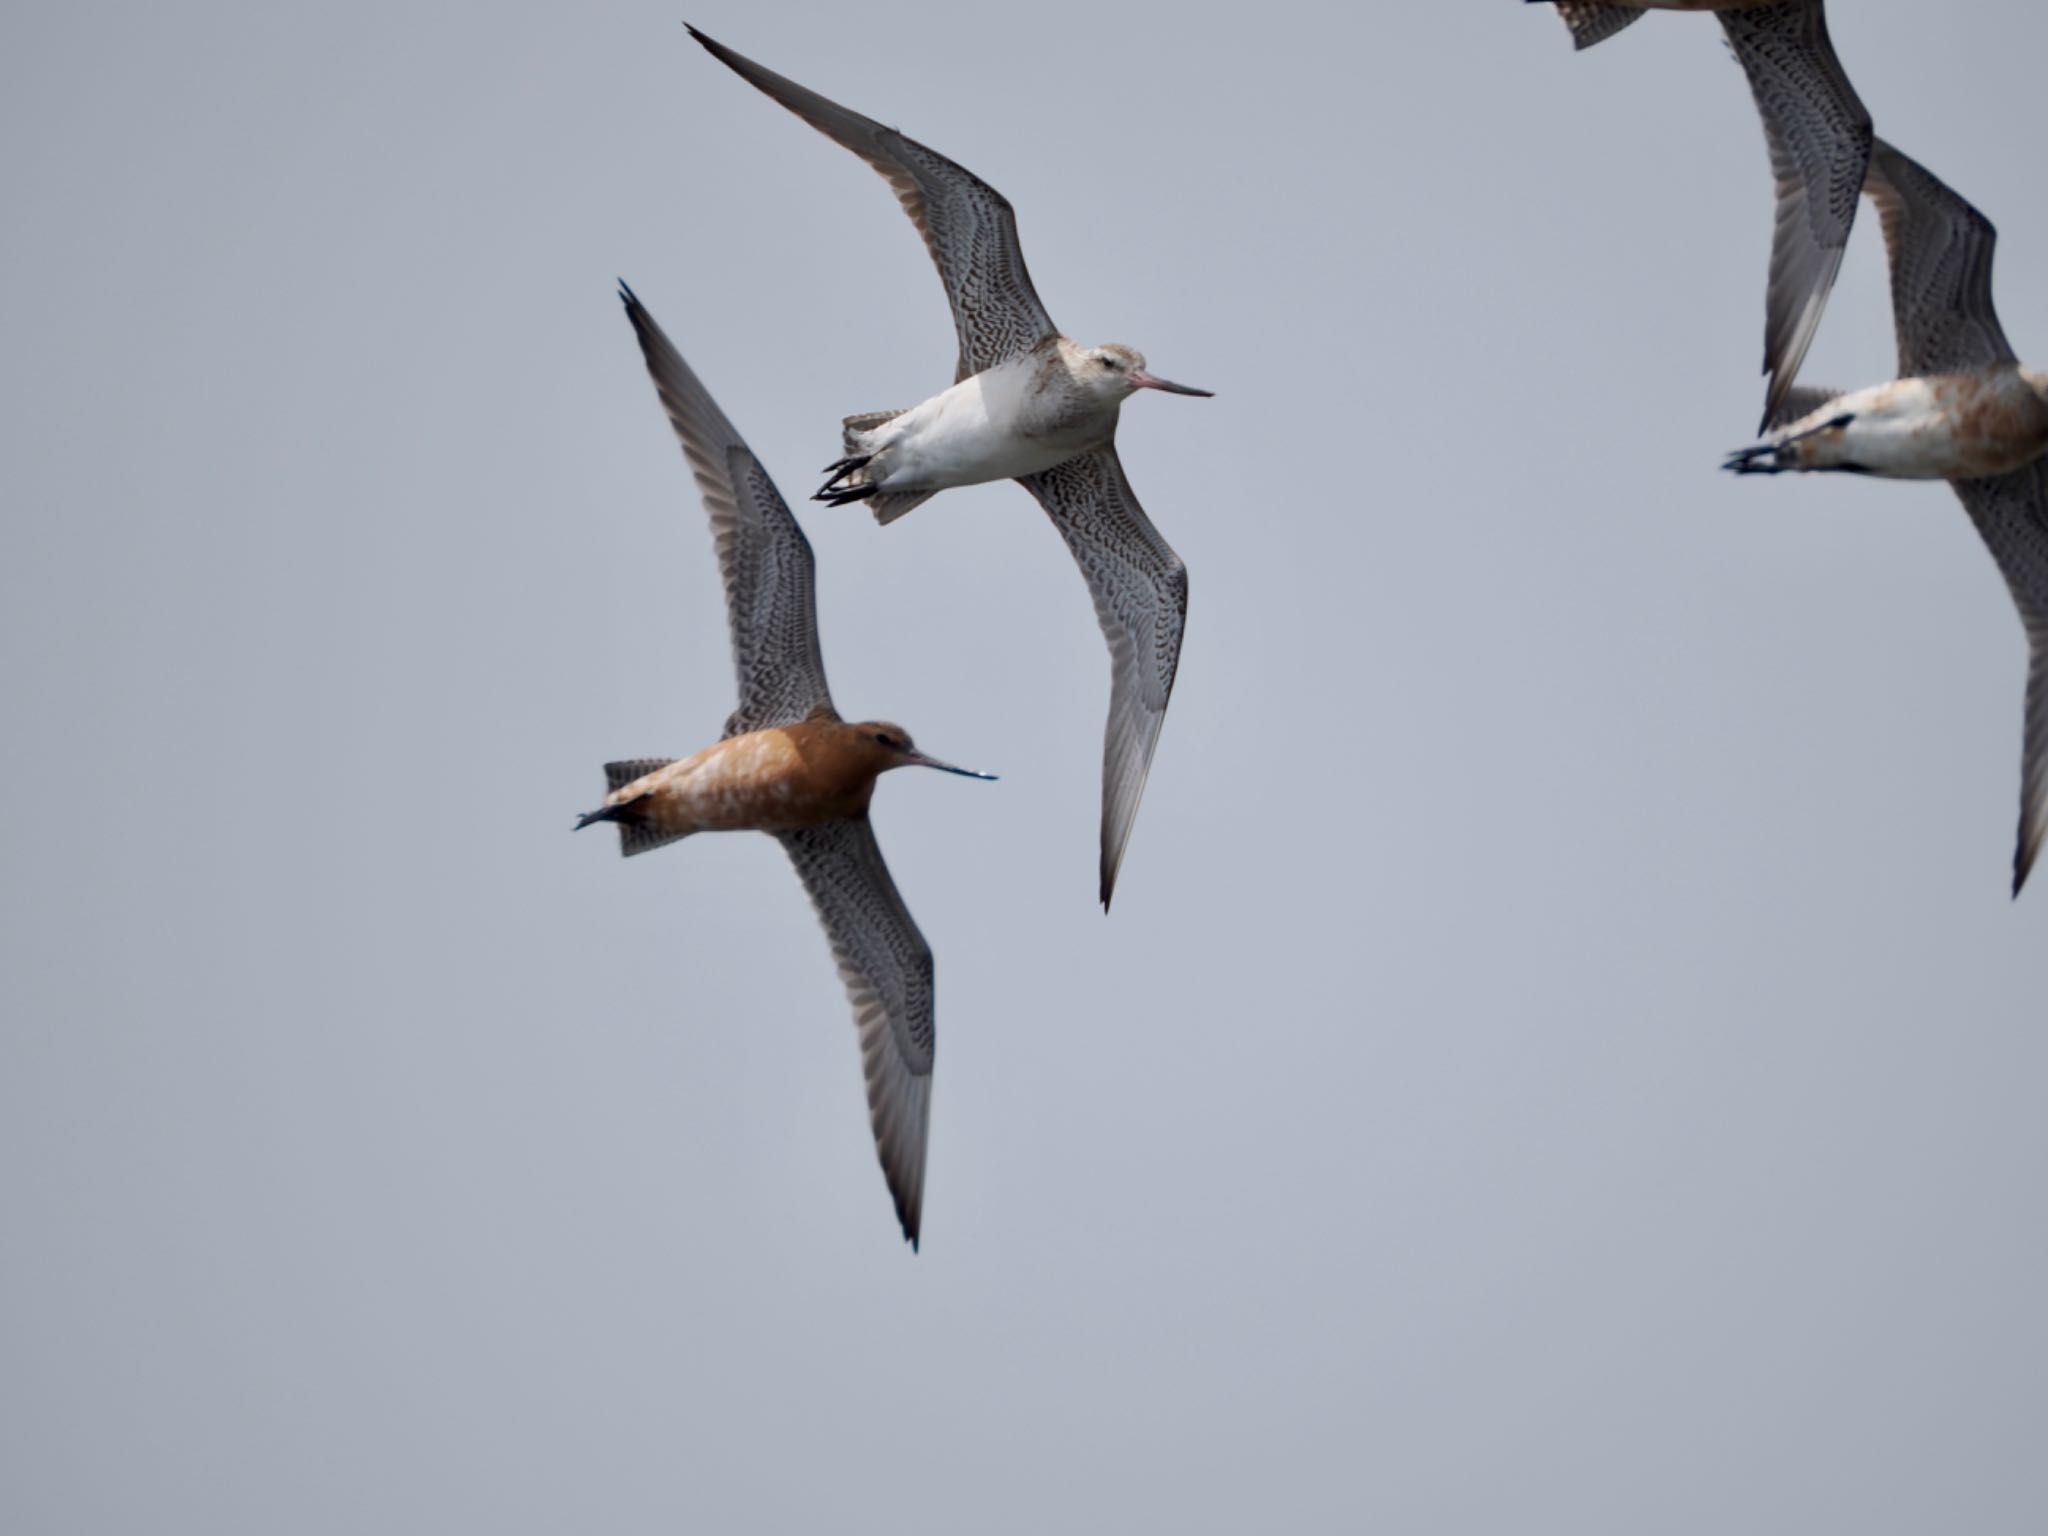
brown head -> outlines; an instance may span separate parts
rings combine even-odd
[[[876,776],[892,769],[911,766],[921,766],[979,779],[994,780],[996,775],[962,767],[934,758],[918,750],[905,728],[890,722],[870,721],[845,726],[858,759]]]

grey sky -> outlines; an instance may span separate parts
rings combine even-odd
[[[1004,781],[892,776],[875,807],[883,847],[938,957],[940,1051],[923,1254],[903,1250],[869,1146],[851,1024],[803,894],[769,838],[705,838],[631,863],[568,824],[602,792],[601,761],[706,744],[733,702],[709,534],[611,291],[628,277],[788,492],[807,492],[845,413],[912,403],[947,383],[955,349],[937,280],[879,179],[690,45],[671,6],[364,3],[342,9],[246,4],[16,8],[0,45],[0,359],[6,939],[0,986],[0,1521],[9,1532],[1176,1531],[2034,1533],[2048,1517],[2048,1226],[2048,891],[2008,902],[2025,647],[1994,569],[1943,487],[1730,479],[1714,467],[1755,421],[1771,190],[1754,111],[1709,19],[1661,16],[1581,57],[1547,9],[1514,3],[1231,9],[1045,0],[1020,30],[990,7],[705,2],[687,18],[783,72],[933,142],[1010,195],[1048,308],[1079,339],[1127,341],[1216,400],[1136,399],[1120,438],[1133,483],[1192,571],[1181,679],[1110,919],[1092,901],[1105,660],[1083,587],[1036,506],[1011,485],[952,492],[893,527],[806,506],[835,696]],[[2002,318],[2024,356],[2048,353],[2048,215],[2037,150],[2040,7],[1837,0],[1837,47],[1882,130],[1998,222]],[[1888,376],[1893,355],[1875,219],[1865,215],[1805,378],[1849,387]]]

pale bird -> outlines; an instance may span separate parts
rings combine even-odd
[[[880,522],[889,524],[945,488],[1014,477],[1043,505],[1087,579],[1112,660],[1112,694],[1105,745],[1098,895],[1107,910],[1175,680],[1187,605],[1186,567],[1149,521],[1124,475],[1113,441],[1122,402],[1140,388],[1204,397],[1210,393],[1156,377],[1141,354],[1124,345],[1083,346],[1058,333],[1030,282],[1009,201],[971,172],[925,146],[766,69],[691,28],[691,35],[735,73],[879,170],[922,235],[948,294],[960,346],[955,385],[915,407],[846,417],[841,452],[816,498],[835,505],[865,499]]]
[[[2021,811],[2012,892],[2018,895],[2048,833],[2048,456],[2048,373],[2020,366],[1998,320],[1991,295],[1995,229],[1979,212],[1918,164],[1879,139],[1874,148],[1865,188],[1880,214],[1889,262],[1900,378],[1849,394],[1802,387],[1794,391],[1766,441],[1732,454],[1725,467],[1746,474],[1791,471],[1844,471],[1897,478],[1949,480],[1983,539],[2018,606],[2031,651],[2023,731]]]
[[[789,855],[825,929],[859,1029],[873,1137],[903,1233],[915,1250],[920,1239],[934,1047],[933,960],[883,861],[867,812],[880,773],[917,765],[982,779],[995,777],[940,761],[918,750],[903,727],[884,721],[849,723],[838,715],[827,688],[816,626],[814,564],[809,544],[764,468],[630,289],[620,292],[657,391],[708,511],[724,585],[740,698],[719,742],[681,760],[658,758],[606,763],[609,794],[576,824],[616,823],[626,857],[705,831],[758,830],[774,834]]]

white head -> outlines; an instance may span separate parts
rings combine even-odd
[[[1146,371],[1144,356],[1133,348],[1119,344],[1076,349],[1073,372],[1077,382],[1091,394],[1109,401],[1120,401],[1139,389],[1150,388],[1183,395],[1210,397],[1213,392],[1167,381]]]

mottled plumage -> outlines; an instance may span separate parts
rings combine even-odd
[[[954,386],[909,410],[865,413],[843,422],[843,451],[818,499],[836,503],[866,499],[879,522],[893,522],[944,488],[1014,477],[1032,491],[1065,538],[1088,582],[1112,657],[1113,691],[1106,743],[1099,897],[1107,909],[1172,687],[1186,612],[1186,569],[1147,518],[1116,461],[1113,443],[1121,402],[1139,387],[1206,395],[1149,374],[1143,356],[1124,346],[1082,347],[1057,332],[1028,275],[1010,203],[980,178],[935,151],[755,63],[692,28],[692,36],[735,73],[873,166],[888,181],[923,238],[945,286],[960,346]]]
[[[1762,122],[1776,186],[1776,214],[1766,299],[1766,335],[1763,370],[1769,378],[1763,422],[1782,417],[1784,402],[1813,339],[1845,253],[1872,141],[1872,123],[1834,53],[1822,0],[1646,0],[1641,6],[1559,3],[1557,9],[1582,49],[1613,35],[1649,9],[1717,12],[1734,55],[1745,71]]]
[[[965,773],[916,751],[903,729],[885,722],[847,723],[839,717],[827,690],[817,633],[813,557],[806,539],[768,475],[647,311],[622,284],[622,296],[654,384],[696,480],[710,521],[723,580],[740,703],[726,724],[726,738],[683,760],[643,759],[608,763],[606,801],[578,823],[614,822],[628,857],[705,830],[761,830],[778,837],[798,871],[830,940],[859,1031],[871,1122],[878,1153],[904,1234],[915,1248],[920,1236],[934,1038],[932,955],[898,894],[866,815],[879,773],[917,764]]]
[[[2030,665],[2023,730],[2021,815],[2014,864],[2014,895],[2023,887],[2048,831],[2048,456],[2048,374],[2020,367],[1994,311],[1991,284],[1996,231],[1985,217],[1918,164],[1879,139],[1874,145],[1865,190],[1879,210],[1889,259],[1901,378],[1864,390],[1827,398],[1818,391],[1798,401],[1809,408],[1730,460],[1729,467],[1744,473],[1831,469],[1950,481],[2008,585],[2029,642]]]

